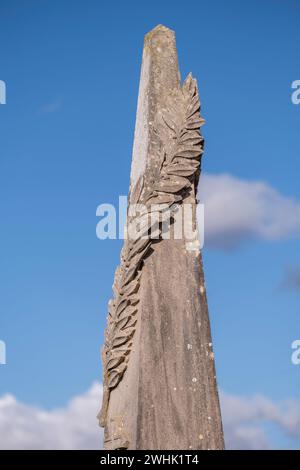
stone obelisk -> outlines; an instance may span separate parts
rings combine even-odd
[[[109,303],[108,321],[102,355],[104,374],[104,393],[102,407],[99,416],[100,425],[105,428],[104,447],[108,449],[223,449],[224,445],[204,278],[198,233],[193,239],[171,235],[169,240],[163,237],[165,207],[172,215],[188,205],[193,208],[189,222],[195,229],[196,198],[203,144],[200,128],[204,121],[200,116],[200,106],[197,84],[190,74],[181,85],[174,32],[160,24],[145,36],[131,171],[127,229],[138,220],[139,236],[127,236],[121,254],[121,262],[116,271],[113,289],[115,297]],[[144,207],[138,217],[130,211],[136,203]],[[150,216],[154,214],[158,216],[154,223]],[[151,230],[156,225],[155,238]]]

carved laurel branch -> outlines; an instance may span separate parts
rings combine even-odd
[[[183,85],[176,93],[170,97],[166,107],[162,113],[162,121],[172,135],[172,140],[168,135],[168,141],[166,146],[163,137],[159,136],[162,142],[163,156],[158,180],[152,184],[151,189],[146,189],[140,180],[131,198],[131,204],[143,203],[147,208],[149,214],[153,205],[162,204],[164,209],[182,201],[188,192],[192,188],[199,170],[204,140],[200,133],[200,128],[204,122],[199,113],[200,109],[200,104],[196,81],[189,74]],[[102,357],[104,369],[104,390],[102,407],[99,417],[100,426],[105,426],[110,393],[120,382],[126,370],[132,346],[132,341],[136,327],[139,298],[139,290],[143,261],[150,251],[153,240],[147,235],[154,228],[147,220],[143,231],[143,222],[145,214],[142,214],[139,236],[136,240],[129,238],[125,241],[121,254],[121,262],[115,273],[115,279],[113,287],[114,297],[109,303],[107,326],[105,333],[105,341],[102,351]],[[128,216],[128,226],[137,220]],[[158,223],[155,217],[153,223]]]

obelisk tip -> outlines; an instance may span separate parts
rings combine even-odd
[[[174,35],[175,34],[174,31],[167,27],[161,24],[159,24],[156,26],[145,35],[145,40],[148,40],[158,33],[160,34],[163,33]]]

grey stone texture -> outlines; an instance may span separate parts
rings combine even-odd
[[[114,283],[114,298],[110,301],[107,327],[102,354],[104,373],[104,395],[102,409],[99,415],[100,424],[105,428],[105,449],[224,449],[224,443],[202,262],[197,231],[194,239],[161,239],[163,228],[159,225],[160,239],[129,239],[125,241]],[[165,203],[172,213],[180,206],[190,204],[193,209],[192,226],[196,229],[196,195],[204,143],[199,129],[204,121],[199,115],[200,105],[196,81],[189,75],[181,86],[174,32],[160,24],[145,36],[130,182],[129,210],[135,203],[144,203],[148,217],[153,203]],[[136,216],[128,213],[128,226],[136,220]],[[163,211],[158,209],[157,213],[163,219]]]

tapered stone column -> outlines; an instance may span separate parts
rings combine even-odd
[[[105,449],[222,449],[224,445],[203,271],[199,241],[196,236],[191,240],[184,236],[180,239],[161,239],[163,231],[160,225],[160,239],[146,241],[142,239],[125,241],[121,256],[121,263],[116,272],[114,287],[114,298],[110,303],[105,344],[103,348],[104,382],[104,396],[102,410],[99,416],[101,425],[105,427]],[[189,204],[193,208],[191,225],[195,226],[196,195],[203,144],[200,128],[203,122],[199,114],[200,105],[196,81],[189,75],[181,86],[174,32],[160,24],[145,36],[130,183],[130,208],[135,202],[145,204],[150,214],[150,204],[163,203],[175,211]]]

